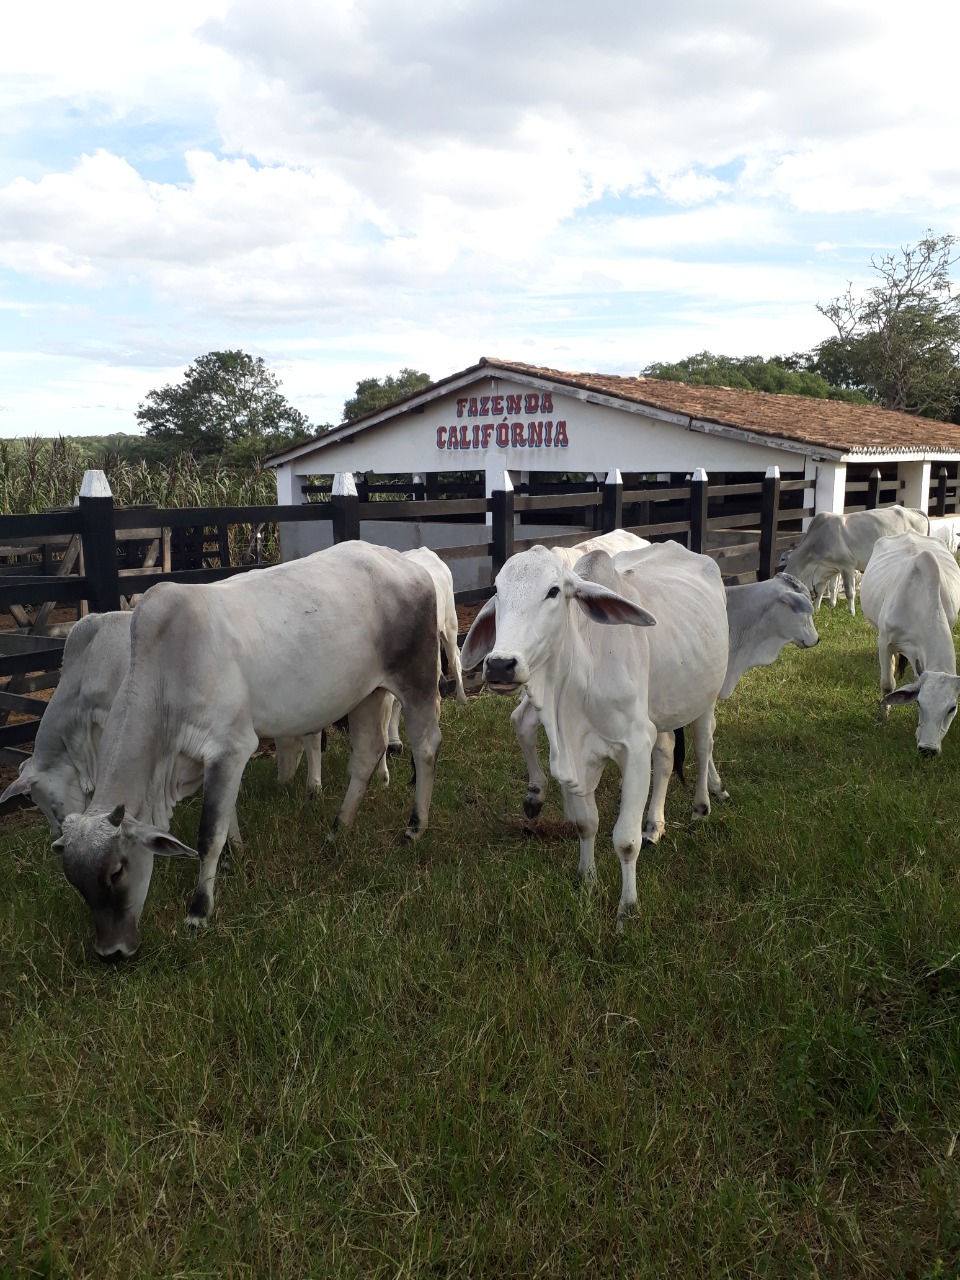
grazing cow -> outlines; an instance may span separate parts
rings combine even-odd
[[[813,608],[807,588],[798,580],[782,572],[769,580],[726,588],[726,597],[729,640],[729,660],[720,698],[729,698],[742,675],[749,669],[772,664],[785,646],[791,643],[802,649],[815,647],[820,641],[812,619]]]
[[[54,835],[60,836],[65,816],[84,812],[95,789],[100,739],[103,727],[129,666],[132,611],[92,614],[76,622],[65,643],[60,681],[38,725],[33,754],[21,766],[18,778],[0,795],[0,806],[17,795],[27,795],[42,810]],[[276,746],[281,783],[292,777],[305,745],[308,757],[308,786],[319,786],[320,734],[301,739],[278,739]],[[231,821],[230,838],[235,845],[241,843],[235,815]],[[288,779],[284,777],[284,763],[292,761]]]
[[[923,755],[939,755],[942,741],[955,715],[960,688],[952,630],[960,610],[960,572],[955,559],[940,540],[909,532],[879,539],[862,578],[861,602],[865,618],[877,630],[882,698],[881,717],[887,719],[889,706],[916,700],[920,717],[915,739]],[[917,678],[915,683],[895,689],[895,666],[898,653],[908,660]]]
[[[64,648],[60,681],[38,725],[32,756],[22,764],[18,778],[0,795],[0,805],[17,795],[28,795],[44,814],[54,835],[59,836],[65,816],[84,812],[96,783],[98,750],[103,727],[129,665],[131,612],[94,613],[78,621],[70,632]]]
[[[855,614],[856,570],[865,570],[877,539],[912,530],[927,535],[930,524],[927,514],[915,509],[894,506],[840,515],[832,512],[822,512],[815,515],[799,544],[786,558],[781,567],[809,588],[818,588],[838,571],[842,578],[850,615]],[[818,589],[818,604],[822,598],[824,590]]]
[[[385,699],[389,692],[402,702],[416,770],[416,795],[405,838],[415,840],[426,826],[440,741],[435,589],[428,573],[395,552],[351,540],[304,558],[209,585],[158,584],[147,592],[133,614],[130,666],[104,728],[95,794],[86,814],[67,816],[58,842],[65,874],[89,904],[94,918],[97,953],[106,960],[132,955],[139,945],[139,923],[156,855],[200,857],[200,871],[187,922],[201,924],[213,911],[215,874],[245,765],[261,736],[300,737],[349,713],[351,736],[350,783],[335,825],[349,826],[385,746]],[[168,824],[176,802],[202,785],[204,790],[197,852],[169,835]]]
[[[483,660],[485,681],[494,693],[511,694],[523,687],[546,728],[550,749],[550,769],[562,786],[566,815],[576,822],[580,836],[579,876],[590,881],[595,875],[594,846],[598,823],[595,791],[606,759],[615,759],[622,776],[621,806],[613,837],[623,873],[618,919],[636,905],[636,860],[642,843],[656,843],[664,828],[663,805],[673,759],[673,729],[694,723],[699,769],[693,816],[699,820],[710,812],[710,794],[726,796],[712,760],[714,707],[727,667],[728,647],[724,591],[717,564],[672,542],[629,553],[621,570],[604,551],[592,551],[569,570],[548,548],[536,546],[509,559],[496,578],[496,595],[481,609],[465,641],[461,659],[468,669]],[[654,783],[645,824],[644,813],[653,772]],[[623,624],[597,628],[598,623]]]
[[[452,574],[448,566],[430,548],[420,548],[404,552],[404,558],[418,564],[428,572],[433,580],[436,594],[437,627],[446,670],[441,682],[441,691],[444,697],[454,693],[458,702],[466,704],[467,696],[464,687],[459,648],[457,643],[458,626]],[[394,698],[391,710],[388,734],[388,753],[394,755],[402,753],[402,743],[399,735],[400,705]]]

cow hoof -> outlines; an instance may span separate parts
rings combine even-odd
[[[692,810],[690,819],[691,825],[703,820],[709,816],[710,808],[708,804],[695,804]]]
[[[620,935],[624,932],[626,921],[637,912],[637,904],[633,903],[626,906],[618,908],[615,930],[616,934]]]
[[[403,754],[403,745],[401,741],[387,743],[387,756],[398,756]]]
[[[523,801],[523,810],[528,819],[534,819],[538,817],[542,811],[544,803],[543,797],[538,793],[532,792],[528,792]]]
[[[720,791],[712,794],[712,800],[721,803],[729,803],[731,799],[730,793],[724,789]]]

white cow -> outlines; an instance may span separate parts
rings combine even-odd
[[[850,615],[855,614],[856,571],[865,569],[878,538],[911,530],[924,534],[928,534],[930,522],[926,514],[916,509],[893,506],[845,514],[822,512],[815,515],[797,547],[786,558],[781,567],[809,588],[818,588],[818,605],[831,578],[837,573],[842,577]]]
[[[444,561],[429,548],[419,548],[402,553],[405,558],[423,567],[433,579],[436,595],[437,627],[441,646],[447,665],[446,674],[441,683],[444,696],[454,692],[458,702],[466,704],[467,697],[464,687],[459,648],[457,643],[458,626],[452,573]],[[388,734],[388,753],[394,755],[402,753],[402,744],[399,734],[401,707],[395,698],[392,703]]]
[[[819,636],[813,623],[810,593],[800,581],[783,572],[766,581],[725,588],[729,638],[729,661],[720,699],[729,699],[742,675],[749,669],[772,664],[785,646],[791,643],[802,649],[814,647],[819,643]]]
[[[350,826],[372,773],[385,749],[384,710],[387,693],[401,699],[416,769],[416,795],[405,838],[415,840],[427,824],[440,738],[435,589],[426,571],[390,550],[351,540],[304,558],[209,585],[158,584],[147,592],[133,613],[130,666],[104,727],[95,793],[86,814],[67,816],[58,842],[65,875],[88,902],[94,917],[97,953],[104,959],[120,959],[139,947],[139,923],[156,855],[200,857],[200,874],[187,921],[202,924],[213,911],[215,874],[244,769],[261,736],[298,737],[348,714],[351,733],[350,783],[335,825]],[[197,853],[167,831],[175,803],[204,785]]]
[[[617,529],[582,541],[571,547],[552,546],[551,550],[558,555],[567,567],[573,568],[582,556],[594,550],[604,550],[612,557],[621,552],[641,549],[651,545],[649,541],[625,530]]]
[[[622,885],[618,919],[636,905],[636,861],[642,842],[656,843],[664,828],[663,806],[673,758],[673,729],[693,723],[699,766],[693,816],[699,819],[710,813],[710,794],[726,796],[712,759],[715,703],[726,673],[728,650],[724,591],[716,563],[670,542],[630,553],[620,571],[605,551],[590,552],[571,571],[546,547],[535,547],[508,560],[496,578],[496,594],[477,615],[464,644],[461,660],[468,669],[483,660],[486,683],[496,693],[511,694],[523,688],[545,727],[550,746],[550,770],[562,786],[566,815],[577,823],[580,836],[579,876],[588,880],[595,876],[594,846],[598,823],[595,791],[606,759],[615,759],[622,776],[621,807],[612,838],[621,861]],[[653,787],[645,825],[644,812],[653,772]],[[595,623],[628,624],[600,628]]]
[[[64,648],[60,681],[38,725],[33,753],[21,766],[18,778],[0,795],[0,806],[17,795],[28,795],[44,814],[54,835],[60,835],[65,816],[84,812],[95,789],[99,748],[103,727],[129,666],[132,611],[120,611],[87,615],[71,629]],[[276,744],[281,783],[290,779],[283,776],[285,762],[294,761],[288,775],[292,777],[305,746],[308,758],[308,786],[319,786],[320,734],[298,739],[278,739]],[[235,815],[230,826],[230,842],[241,844]]]
[[[83,813],[95,788],[99,745],[103,727],[129,665],[131,612],[94,613],[78,621],[69,633],[63,652],[61,678],[37,728],[33,754],[21,766],[18,778],[0,795],[0,805],[17,795],[27,795],[41,809],[55,835],[59,835],[66,815]]]
[[[926,755],[939,754],[944,737],[956,713],[960,690],[952,630],[960,610],[960,568],[941,540],[909,532],[879,539],[862,578],[861,603],[866,620],[877,630],[882,697],[881,716],[886,720],[889,706],[914,701],[918,703],[919,721],[916,737],[919,750]],[[895,690],[895,666],[898,653],[908,660],[918,680]]]
[[[792,643],[803,650],[819,644],[819,636],[813,624],[810,594],[799,581],[780,573],[771,580],[725,588],[729,649],[728,664],[719,699],[729,699],[742,675],[749,669],[771,664],[786,645]],[[528,780],[523,806],[528,818],[536,818],[543,808],[548,780],[540,762],[537,739],[539,717],[529,698],[524,697],[510,718],[527,766]],[[614,560],[615,567],[622,563],[618,555]]]

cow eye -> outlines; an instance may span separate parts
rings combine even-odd
[[[559,590],[560,590],[558,586],[553,586],[547,593],[547,599],[556,598],[559,594]]]
[[[110,874],[110,881],[112,885],[116,885],[122,877],[125,865],[121,864]]]

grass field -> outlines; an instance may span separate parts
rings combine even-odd
[[[280,793],[271,760],[252,762],[240,800],[246,850],[220,882],[216,920],[199,939],[182,924],[196,869],[183,861],[157,865],[145,913],[141,956],[119,968],[96,962],[85,907],[63,879],[39,815],[16,812],[0,822],[0,1276],[215,1277],[379,1276],[954,1277],[960,1265],[960,729],[952,729],[940,761],[921,762],[914,744],[915,710],[903,708],[878,725],[875,643],[862,618],[821,611],[821,646],[750,674],[720,713],[717,759],[733,800],[693,834],[685,828],[690,796],[672,784],[665,841],[640,857],[638,915],[615,935],[620,870],[610,842],[619,785],[612,767],[603,783],[596,891],[575,891],[576,838],[562,828],[555,786],[537,836],[521,830],[522,766],[507,723],[512,699],[444,705],[444,743],[430,829],[415,847],[397,845],[410,806],[404,762],[387,790],[371,790],[352,834],[323,840],[345,784],[347,741],[336,739],[325,757],[325,797],[311,806],[299,784]],[[177,834],[195,836],[199,803],[178,810]]]

